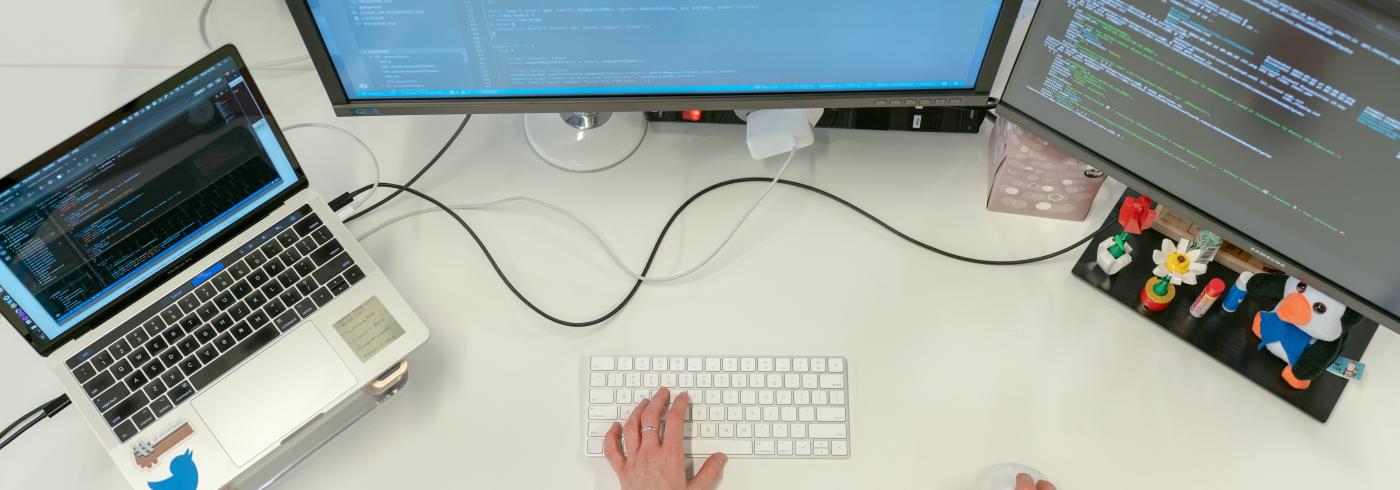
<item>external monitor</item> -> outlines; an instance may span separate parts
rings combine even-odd
[[[289,6],[338,116],[464,113],[550,113],[567,112],[912,106],[991,106],[990,89],[1021,0],[676,0],[513,1],[509,0],[288,0]]]
[[[1390,1],[1278,0],[1042,0],[1012,71],[998,113],[1028,127],[1134,187],[1197,220],[1275,267],[1322,289],[1393,329],[1400,328],[1400,221],[1395,212],[1400,181],[1400,4]]]

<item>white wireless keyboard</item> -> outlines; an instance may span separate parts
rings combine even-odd
[[[603,438],[613,421],[625,423],[636,403],[654,394],[661,386],[670,389],[672,398],[688,391],[692,404],[684,432],[686,455],[702,457],[721,451],[732,457],[758,458],[843,459],[850,456],[846,364],[844,357],[750,356],[593,356],[583,359],[584,448],[587,456],[602,457]]]

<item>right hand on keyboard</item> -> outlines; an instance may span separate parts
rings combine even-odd
[[[661,413],[670,397],[669,390],[662,388],[650,399],[642,400],[633,410],[625,426],[614,422],[604,439],[604,455],[617,475],[623,490],[711,490],[715,488],[728,457],[722,453],[713,453],[688,482],[685,473],[684,450],[681,436],[690,404],[689,396],[683,392],[677,396],[666,414],[665,427],[660,422]],[[643,431],[643,426],[656,429]],[[669,436],[662,431],[673,434]]]

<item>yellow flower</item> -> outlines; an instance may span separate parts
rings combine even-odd
[[[1172,284],[1183,284],[1194,285],[1198,275],[1204,273],[1207,268],[1206,264],[1197,263],[1201,250],[1189,250],[1189,241],[1182,239],[1178,244],[1174,244],[1168,239],[1164,239],[1160,250],[1154,250],[1152,257],[1156,266],[1152,273],[1158,277],[1168,277]]]

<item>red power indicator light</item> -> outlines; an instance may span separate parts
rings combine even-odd
[[[701,120],[703,112],[699,110],[689,110],[681,112],[681,118],[686,121],[697,122]]]

